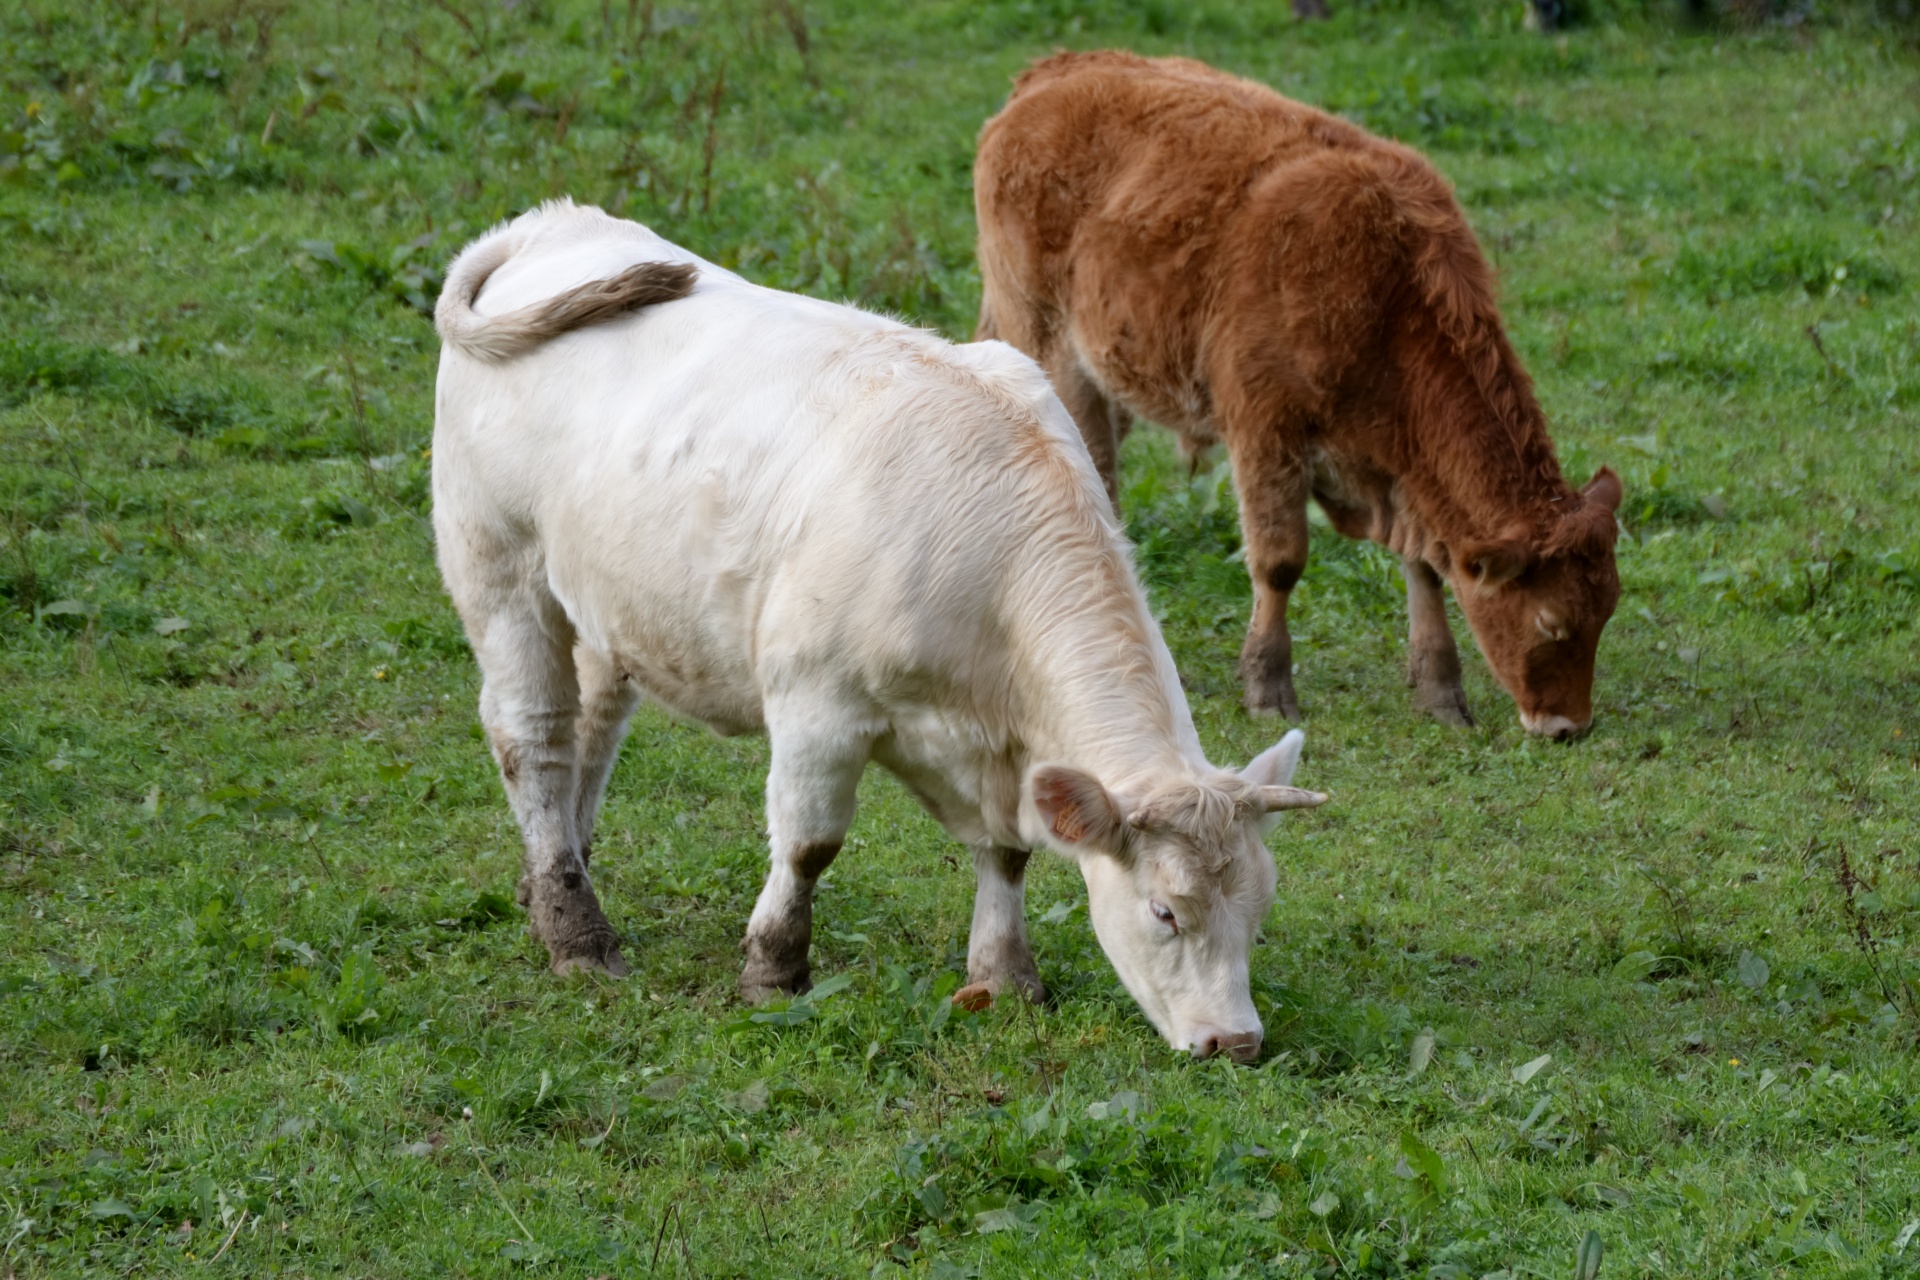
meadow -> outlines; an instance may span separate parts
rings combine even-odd
[[[428,5],[262,0],[18,0],[0,13],[0,1275],[963,1276],[1879,1277],[1920,1276],[1920,50],[1876,11],[1815,4],[1755,26],[1616,5],[1552,37],[1523,29],[1523,5],[1336,0],[1331,22],[1294,23],[1283,0],[682,0],[436,0]],[[1059,46],[1190,53],[1423,147],[1452,180],[1502,278],[1505,313],[1575,477],[1609,462],[1623,475],[1622,606],[1602,641],[1594,731],[1571,745],[1528,740],[1476,655],[1466,659],[1475,730],[1418,719],[1400,679],[1405,618],[1396,562],[1319,526],[1292,615],[1308,746],[1298,781],[1335,797],[1272,834],[1281,890],[1252,969],[1269,1049],[1252,1069],[1172,1054],[1125,996],[1091,935],[1074,869],[1037,858],[1028,884],[1033,937],[1052,1005],[956,1012],[973,883],[963,853],[878,770],[817,905],[813,996],[759,1011],[737,1004],[738,941],[765,868],[760,795],[767,748],[641,711],[614,778],[593,869],[634,975],[555,978],[512,902],[519,843],[476,719],[477,673],[434,570],[427,495],[438,273],[456,247],[495,221],[559,193],[621,212],[762,283],[887,310],[963,340],[977,304],[969,181],[973,137],[1024,63]],[[1278,736],[1241,710],[1234,668],[1249,599],[1225,468],[1190,477],[1165,435],[1142,428],[1125,453],[1123,513],[1212,758],[1239,764]]]

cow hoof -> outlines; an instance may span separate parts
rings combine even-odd
[[[578,972],[592,972],[620,980],[630,975],[631,969],[615,945],[598,955],[578,955],[556,956],[552,958],[551,969],[555,974],[562,975]]]
[[[1279,691],[1265,691],[1249,688],[1245,700],[1245,707],[1252,716],[1264,718],[1278,717],[1290,722],[1298,722],[1302,718],[1297,700],[1291,688]]]
[[[749,966],[739,980],[738,989],[741,1000],[748,1004],[758,1005],[801,995],[812,989],[809,969],[802,969],[796,972],[779,973],[763,967]]]
[[[1418,708],[1442,724],[1455,728],[1473,728],[1476,723],[1467,706],[1463,692],[1458,690],[1440,690],[1428,695],[1415,698]]]
[[[563,975],[576,972],[596,972],[612,978],[625,978],[631,971],[621,952],[617,939],[610,924],[594,909],[593,918],[572,920],[576,927],[565,931],[559,939],[547,941],[552,973]]]
[[[599,906],[590,884],[582,875],[568,875],[549,878],[523,878],[519,890],[520,901],[528,908],[530,932],[547,946],[552,971],[559,975],[588,969],[618,978],[631,972],[620,952],[618,937]]]
[[[1034,1005],[1045,1004],[1047,991],[1037,973],[1027,972],[1004,977],[971,982],[954,993],[952,1000],[955,1006],[971,1012],[977,1012],[990,1008],[1000,994],[1018,994]]]
[[[771,938],[750,933],[740,945],[747,958],[737,986],[742,999],[751,1005],[801,995],[812,988],[807,942],[803,937],[796,946],[793,938]]]

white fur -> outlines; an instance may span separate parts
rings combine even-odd
[[[794,869],[805,847],[839,843],[852,816],[854,788],[869,758],[897,773],[956,838],[978,848],[1052,846],[1083,865],[1097,933],[1130,990],[1176,1048],[1193,1044],[1195,1028],[1259,1029],[1247,993],[1248,946],[1273,897],[1274,869],[1252,814],[1214,842],[1233,900],[1192,885],[1190,920],[1173,946],[1147,932],[1158,836],[1144,832],[1125,848],[1089,849],[1055,837],[1025,782],[1038,762],[1063,762],[1098,779],[1124,806],[1178,784],[1236,785],[1205,760],[1172,663],[1078,430],[1032,361],[998,341],[958,346],[876,315],[755,286],[634,224],[562,202],[525,215],[469,246],[448,274],[477,288],[471,312],[447,324],[437,393],[433,488],[440,565],[485,676],[481,710],[527,842],[529,877],[578,872],[604,778],[638,692],[725,733],[767,731],[773,747],[767,806],[774,865],[749,932],[775,928],[806,903],[813,882]],[[570,333],[510,359],[485,322],[645,261],[696,262],[700,272],[691,296]],[[1020,929],[1018,887],[995,882],[975,927]],[[1298,756],[1297,734],[1260,760],[1258,785],[1285,780]]]

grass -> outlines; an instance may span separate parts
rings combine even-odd
[[[1914,46],[1866,13],[1817,6],[1795,26],[1683,29],[1658,12],[1623,11],[1551,40],[1519,30],[1520,9],[1346,3],[1328,24],[1295,26],[1281,4],[787,0],[278,5],[250,0],[27,0],[0,13],[0,1005],[0,1263],[6,1275],[305,1275],[1900,1276],[1920,1273],[1920,192]],[[822,891],[814,970],[850,981],[771,1017],[735,1005],[736,946],[762,873],[763,742],[723,740],[643,711],[615,777],[594,869],[636,973],[623,983],[551,977],[511,903],[518,843],[475,720],[476,672],[438,584],[424,509],[435,341],[424,315],[448,253],[494,220],[558,192],[609,205],[765,283],[883,307],[964,338],[976,299],[968,190],[971,138],[1022,63],[1061,44],[1193,53],[1422,145],[1453,179],[1503,277],[1513,337],[1539,382],[1570,472],[1610,462],[1626,477],[1623,604],[1603,643],[1595,732],[1568,748],[1527,740],[1476,659],[1467,678],[1483,728],[1455,733],[1414,718],[1399,679],[1403,605],[1390,559],[1320,528],[1293,614],[1309,740],[1301,780],[1337,798],[1274,834],[1282,890],[1253,969],[1273,1048],[1254,1070],[1170,1054],[1125,997],[1091,937],[1071,868],[1036,862],[1033,932],[1056,1007],[953,1013],[972,889],[955,849],[890,779],[869,777],[853,839]],[[1249,600],[1223,475],[1188,481],[1164,436],[1138,432],[1125,457],[1125,511],[1211,753],[1239,762],[1274,736],[1239,710],[1233,668]]]

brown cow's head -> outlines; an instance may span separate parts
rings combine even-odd
[[[1478,643],[1495,676],[1515,699],[1527,732],[1563,740],[1583,732],[1593,720],[1591,695],[1598,640],[1620,597],[1614,550],[1617,529],[1614,514],[1624,494],[1616,473],[1602,467],[1581,493],[1579,501],[1539,538],[1516,537],[1454,549],[1449,577]]]

